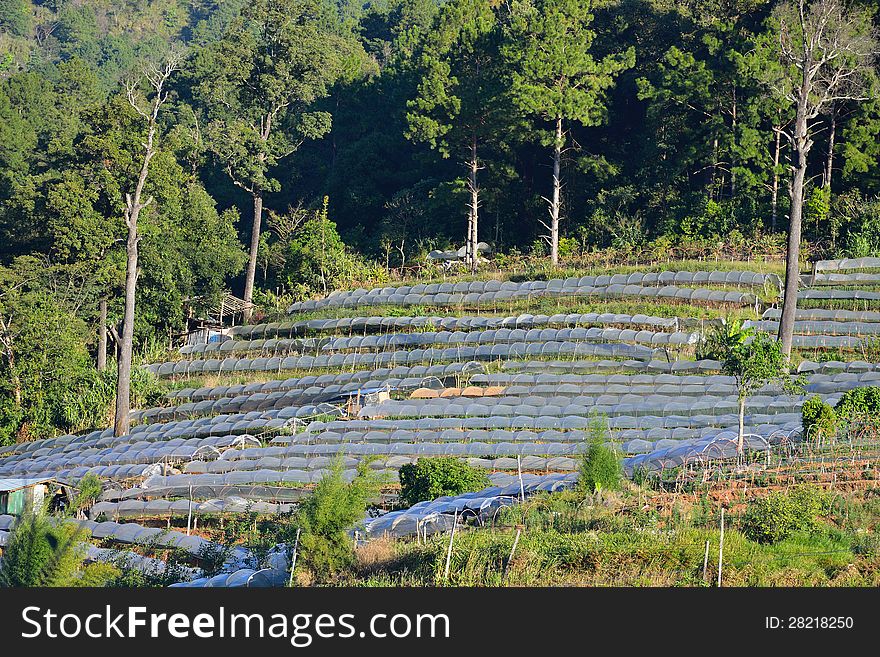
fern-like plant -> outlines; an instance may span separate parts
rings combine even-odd
[[[85,543],[86,533],[80,526],[69,524],[54,525],[45,514],[35,511],[26,511],[17,521],[10,534],[0,567],[0,587],[48,587],[73,585],[85,556]]]

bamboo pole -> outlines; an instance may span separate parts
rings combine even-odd
[[[710,542],[708,538],[706,541],[704,559],[702,574],[703,581],[706,581],[709,552]]]
[[[719,550],[718,573],[717,586],[722,587],[722,570],[723,556],[724,534],[724,507],[721,507],[720,526],[720,539]]]
[[[451,555],[457,522],[457,516],[458,512],[456,509],[454,516],[454,520],[447,551],[446,561],[445,563],[444,580],[448,581],[451,559]]]
[[[502,584],[506,582],[509,571],[510,566],[516,550],[521,534],[523,526],[518,524],[514,541],[512,545],[511,551],[504,570],[502,578]]]
[[[298,545],[300,534],[301,529],[297,527],[297,534],[296,532],[295,542],[291,558],[290,576],[289,578],[288,587],[292,587],[293,583],[294,570],[296,562],[297,557]]]

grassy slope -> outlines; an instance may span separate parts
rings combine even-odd
[[[463,586],[710,586],[718,580],[719,506],[681,503],[660,511],[649,502],[640,506],[637,492],[635,488],[594,505],[575,492],[535,498],[520,509],[512,509],[499,522],[500,527],[462,533],[455,539],[449,584]],[[847,495],[845,505],[823,520],[817,532],[796,534],[774,545],[757,544],[739,532],[737,515],[728,516],[724,540],[723,584],[731,586],[880,586],[880,560],[875,529],[880,519],[880,497],[875,489]],[[359,550],[360,570],[345,583],[365,586],[442,585],[448,537],[440,536],[421,546],[411,541],[380,541]],[[505,583],[502,575],[514,538],[513,523],[525,526]],[[707,539],[710,545],[707,572],[703,579],[703,563]]]

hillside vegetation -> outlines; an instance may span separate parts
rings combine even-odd
[[[372,4],[322,0],[152,0],[0,0],[0,477],[48,480],[48,513],[0,514],[0,545],[13,545],[3,581],[147,586],[420,585],[877,585],[877,429],[880,412],[880,77],[877,3],[860,0],[384,0]],[[65,563],[63,576],[24,563]]]

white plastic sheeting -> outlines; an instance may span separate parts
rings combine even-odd
[[[573,487],[577,480],[576,474],[563,475],[557,474],[543,476],[523,474],[521,487],[518,478],[505,486],[492,486],[481,491],[452,497],[443,497],[430,501],[420,502],[405,510],[390,512],[366,523],[366,530],[369,537],[373,538],[385,535],[398,537],[418,534],[425,535],[450,530],[455,519],[475,521],[480,524],[490,519],[500,508],[520,502],[522,492],[528,497],[540,492],[555,492]]]
[[[500,282],[496,280],[435,284],[337,291],[322,299],[296,303],[288,308],[289,313],[336,307],[354,307],[374,305],[452,305],[472,303],[489,303],[543,296],[663,296],[722,303],[742,303],[749,305],[754,302],[754,295],[730,294],[715,290],[689,290],[675,286],[709,284],[729,286],[763,286],[768,283],[778,289],[782,286],[779,277],[774,274],[764,274],[748,271],[717,271],[679,272],[665,271],[661,272],[641,272],[515,283],[510,281]],[[657,293],[658,286],[668,290],[665,294]]]
[[[604,286],[581,285],[569,287],[518,287],[514,290],[503,290],[491,292],[418,294],[387,293],[382,290],[372,293],[365,292],[361,294],[355,292],[341,293],[316,301],[305,301],[292,305],[287,311],[291,313],[338,307],[362,307],[376,305],[409,306],[415,305],[456,306],[471,304],[492,304],[507,303],[525,299],[566,297],[613,298],[654,298],[695,303],[750,306],[757,302],[757,297],[750,293],[703,288],[680,287],[675,285],[665,285],[661,287],[618,283]],[[530,284],[548,284],[554,282],[534,281]]]
[[[876,311],[860,311],[840,309],[830,309],[815,308],[811,309],[796,309],[795,320],[816,321],[855,322],[861,323],[870,322],[880,322],[880,312]],[[779,320],[781,317],[781,309],[777,308],[768,308],[762,315],[762,319],[769,320]]]
[[[222,360],[185,360],[148,365],[144,368],[159,377],[186,376],[216,372],[230,374],[236,372],[280,372],[285,370],[340,369],[365,369],[389,366],[456,361],[486,361],[531,356],[564,354],[649,360],[663,353],[645,346],[616,343],[593,343],[565,341],[553,342],[518,342],[506,344],[492,344],[476,346],[436,347],[420,348],[372,353],[338,353],[329,355],[245,358],[228,357]]]
[[[229,331],[229,337],[241,340],[275,337],[291,337],[309,332],[347,332],[380,333],[430,328],[449,331],[503,328],[530,328],[550,326],[621,325],[669,329],[678,327],[681,322],[697,323],[701,320],[685,320],[641,314],[605,313],[574,313],[547,315],[525,313],[518,316],[499,317],[495,316],[369,316],[306,320],[232,327]]]
[[[874,257],[864,257],[860,258],[850,258],[835,260],[822,260],[814,263],[814,268],[816,272],[831,271],[842,271],[862,269],[876,269],[880,268],[880,258]]]
[[[626,471],[630,474],[636,469],[640,468],[650,472],[696,463],[702,464],[714,460],[721,460],[733,458],[737,456],[738,430],[730,429],[711,436],[664,445],[650,452],[625,459],[623,463]],[[753,451],[767,451],[774,444],[785,441],[800,440],[801,428],[799,421],[784,424],[766,428],[761,431],[744,434],[744,448]]]
[[[206,577],[175,583],[171,587],[201,588],[206,587],[236,588],[240,587],[257,588],[282,587],[287,585],[289,576],[288,571],[268,568],[256,570],[251,568],[243,568],[230,573],[221,573],[210,578]]]

